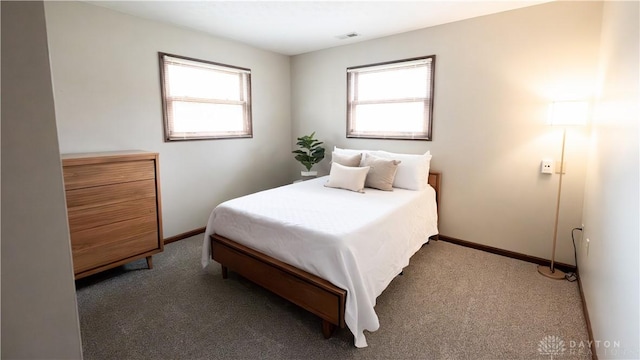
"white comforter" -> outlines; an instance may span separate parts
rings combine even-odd
[[[438,234],[435,191],[430,187],[422,191],[414,191],[398,189],[388,192],[366,188],[364,194],[338,189],[324,187],[327,177],[312,180],[268,190],[224,202],[213,210],[208,222],[203,243],[202,265],[207,266],[211,260],[209,235],[216,233],[269,255],[277,259],[325,279],[347,291],[345,315],[346,324],[354,335],[356,348],[367,346],[363,330],[374,331],[379,328],[379,321],[374,309],[376,299],[388,285],[409,263],[410,257],[433,235]]]

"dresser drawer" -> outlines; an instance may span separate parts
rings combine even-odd
[[[146,180],[122,183],[118,184],[68,190],[66,194],[67,207],[70,211],[78,211],[84,208],[97,207],[117,203],[147,198],[156,198],[156,187],[155,180]]]
[[[106,205],[87,208],[87,207],[68,208],[68,213],[70,232],[75,233],[84,230],[137,218],[149,216],[156,216],[156,200],[155,196],[131,201],[119,202]]]
[[[135,239],[125,239],[109,244],[100,244],[90,249],[75,251],[73,253],[73,258],[74,272],[77,274],[100,266],[105,265],[130,257],[147,252],[151,250],[158,249],[157,242],[157,233],[156,231],[144,234]]]
[[[142,180],[155,179],[155,166],[154,161],[146,160],[134,161],[106,163],[90,164],[78,166],[64,166],[63,171],[64,175],[65,189],[68,190],[128,182]]]
[[[148,215],[143,217],[74,232],[71,232],[71,239],[74,267],[74,271],[77,273],[155,249],[161,249],[160,241],[157,226],[157,219],[155,215]]]

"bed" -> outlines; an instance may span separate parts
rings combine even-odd
[[[348,327],[353,334],[356,348],[367,346],[364,330],[375,331],[380,327],[374,308],[376,299],[388,285],[409,263],[409,258],[437,233],[437,201],[440,179],[440,173],[429,172],[428,185],[424,190],[416,191],[401,189],[390,191],[368,189],[363,193],[325,187],[327,177],[320,178],[264,191],[231,200],[219,205],[212,211],[205,233],[202,255],[202,265],[207,266],[212,259],[221,264],[223,279],[232,270],[259,285],[313,313],[322,319],[322,334],[328,339],[337,327]]]

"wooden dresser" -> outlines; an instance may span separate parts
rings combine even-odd
[[[152,255],[163,251],[163,245],[158,154],[141,151],[122,151],[116,152],[73,154],[62,154],[62,160],[75,278],[80,278],[142,258],[146,258],[148,268],[152,268]]]

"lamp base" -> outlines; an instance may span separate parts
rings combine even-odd
[[[552,272],[550,268],[551,267],[539,265],[537,269],[540,274],[544,276],[552,279],[559,280],[565,279],[565,273],[562,271],[557,269],[557,268]]]

